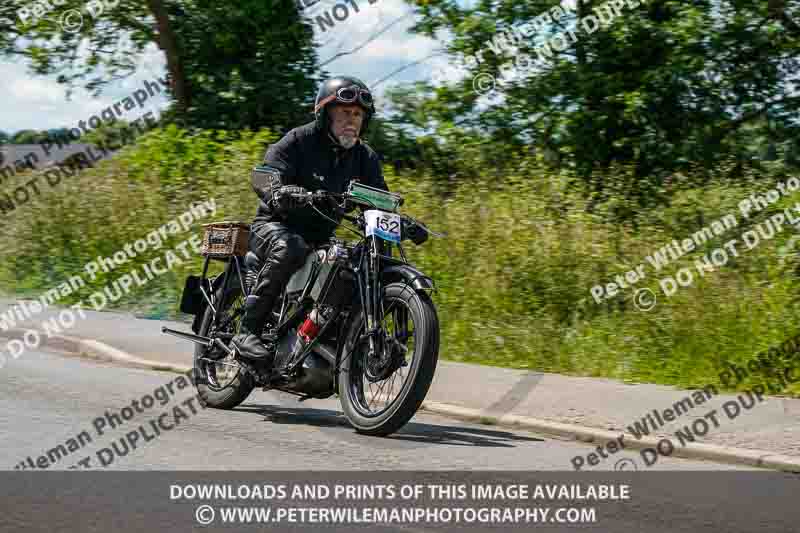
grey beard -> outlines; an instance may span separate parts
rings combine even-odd
[[[355,145],[358,138],[357,136],[347,136],[341,135],[343,136],[336,136],[339,143],[343,148],[348,149],[352,148]]]

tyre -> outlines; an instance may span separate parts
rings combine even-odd
[[[434,304],[426,293],[416,291],[406,284],[394,283],[384,287],[382,325],[386,348],[381,356],[370,358],[368,354],[368,341],[356,342],[364,332],[363,315],[360,311],[355,317],[343,352],[338,381],[340,400],[345,416],[359,433],[375,436],[387,436],[405,425],[414,415],[427,394],[434,375],[438,359],[439,341],[439,321]]]
[[[193,365],[194,369],[195,384],[200,400],[204,406],[220,409],[231,409],[242,403],[249,395],[255,386],[252,378],[231,355],[214,362],[204,359],[210,349],[198,344],[195,348]],[[241,309],[244,299],[238,284],[238,279],[234,276],[227,292],[225,299],[219,310],[224,332],[234,335],[239,331],[241,319]],[[202,336],[210,336],[212,333],[214,312],[207,306],[198,334]],[[223,302],[223,288],[221,287],[216,291],[215,302]],[[225,325],[226,319],[235,316],[238,309],[239,315]]]

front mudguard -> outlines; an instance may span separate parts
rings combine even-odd
[[[408,264],[397,262],[395,264],[384,267],[381,274],[381,282],[383,286],[393,283],[404,283],[410,286],[415,290],[420,291],[435,291],[436,289],[433,279]]]

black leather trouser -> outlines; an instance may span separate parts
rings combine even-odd
[[[249,247],[263,262],[254,287],[245,302],[245,312],[241,325],[251,333],[259,335],[266,319],[291,276],[303,265],[308,254],[312,249],[301,235],[292,231],[285,225],[279,222],[253,223],[251,227]]]

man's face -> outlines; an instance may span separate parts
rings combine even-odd
[[[342,146],[348,149],[355,145],[365,117],[365,111],[359,105],[353,104],[339,104],[330,106],[329,110],[331,121],[331,129],[332,133]]]

